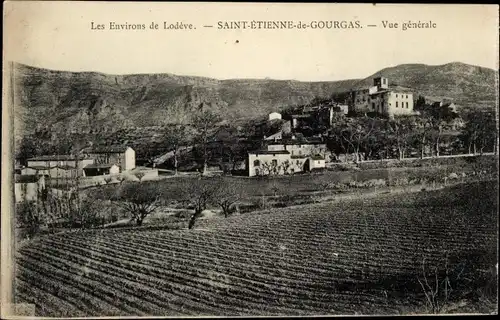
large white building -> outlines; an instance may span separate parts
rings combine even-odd
[[[366,113],[373,112],[392,117],[396,115],[409,115],[414,113],[413,93],[404,91],[396,91],[389,88],[388,78],[378,77],[374,79],[374,85],[368,88],[359,89],[352,92],[350,108],[354,113]]]

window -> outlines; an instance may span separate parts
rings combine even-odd
[[[383,84],[386,84],[387,79],[383,78]]]
[[[396,98],[398,98],[398,94],[396,94]]]
[[[372,103],[372,108],[374,111],[375,107],[375,103]]]
[[[256,167],[260,166],[260,161],[259,160],[255,160],[253,163],[254,166]]]
[[[408,99],[408,95],[406,95],[407,100]]]
[[[398,108],[398,103],[397,101],[395,107]]]
[[[409,108],[409,105],[407,101],[406,104],[406,108]]]
[[[272,165],[275,166],[279,165],[278,164],[278,163],[277,159],[273,159],[272,161]]]
[[[300,149],[298,153],[300,154],[298,155],[302,155],[302,151]]]

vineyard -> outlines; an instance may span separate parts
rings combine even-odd
[[[468,307],[473,309],[483,297],[478,294],[489,280],[482,275],[496,263],[497,221],[496,182],[456,187],[439,191],[400,195],[383,195],[377,199],[344,201],[287,208],[202,221],[194,230],[97,230],[59,234],[41,238],[19,248],[16,259],[17,265],[15,291],[17,302],[35,303],[37,316],[97,316],[156,315],[161,316],[206,315],[400,314],[427,311],[426,297],[418,279],[424,279],[423,268],[439,272],[427,274],[433,280],[448,275],[453,289],[449,295],[449,304],[465,299]]]

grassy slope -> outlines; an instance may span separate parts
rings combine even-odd
[[[248,214],[227,219],[210,219],[190,231],[94,232],[52,236],[23,247],[18,255],[20,270],[17,291],[28,301],[47,305],[47,311],[40,311],[40,315],[59,315],[62,308],[71,315],[80,314],[122,315],[143,313],[159,315],[202,314],[222,315],[251,314],[331,314],[425,312],[423,294],[415,278],[420,275],[423,259],[443,272],[445,252],[449,254],[451,275],[463,270],[463,278],[452,282],[454,290],[452,301],[466,299],[465,307],[454,311],[488,312],[490,306],[483,303],[485,287],[491,280],[483,270],[488,270],[496,262],[497,218],[497,184],[482,182],[438,191],[402,196],[387,195],[371,201],[356,200],[279,209],[254,215]],[[48,289],[51,284],[62,284],[62,279],[68,281],[62,290]],[[32,295],[23,294],[29,285]],[[103,299],[109,294],[115,299]]]

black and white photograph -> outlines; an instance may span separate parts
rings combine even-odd
[[[6,1],[4,5],[4,38],[2,102],[1,315],[3,319],[41,318],[374,316],[498,314],[499,5],[447,4],[390,4],[166,2]]]

